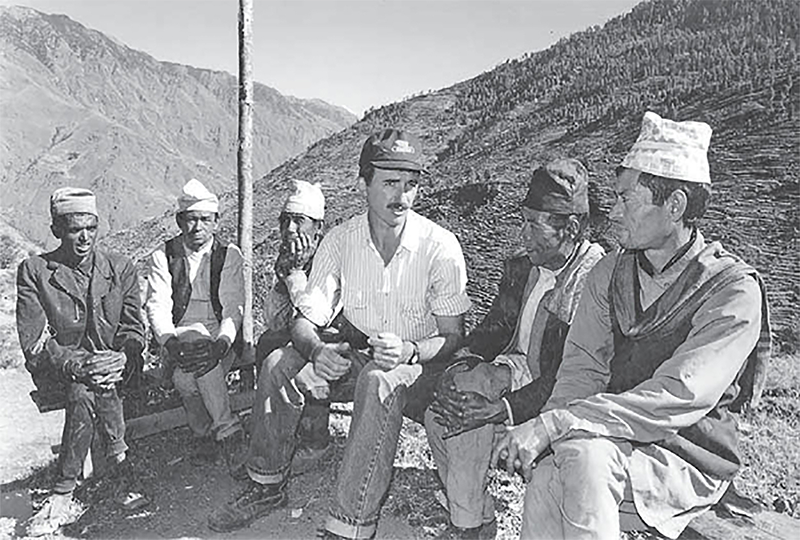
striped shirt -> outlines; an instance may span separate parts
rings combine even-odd
[[[409,211],[398,249],[389,263],[385,264],[371,238],[367,214],[356,216],[331,230],[322,241],[315,258],[305,295],[298,302],[298,309],[308,320],[321,327],[327,326],[342,309],[347,320],[369,337],[382,332],[392,332],[404,340],[419,340],[439,334],[434,316],[459,316],[472,306],[466,291],[466,265],[460,245],[454,234],[412,211]]]

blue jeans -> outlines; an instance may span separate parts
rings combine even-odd
[[[85,384],[74,382],[67,382],[66,387],[65,423],[63,428],[59,458],[59,476],[53,489],[55,493],[65,494],[73,491],[82,472],[84,462],[96,434],[103,436],[108,456],[116,456],[129,449],[124,440],[125,428],[122,400],[118,396],[116,389],[100,392],[93,392]]]
[[[348,538],[368,538],[375,532],[382,501],[389,487],[393,463],[405,408],[424,411],[431,399],[436,378],[444,368],[426,367],[421,376],[409,387],[404,384],[395,385],[382,401],[379,396],[379,387],[386,389],[386,373],[357,350],[347,353],[352,363],[350,371],[340,379],[330,383],[329,402],[354,402],[353,414],[344,454],[338,476],[335,499],[326,528],[332,532]],[[297,444],[297,431],[309,399],[307,395],[301,404],[293,404],[282,396],[280,380],[275,374],[279,371],[293,377],[307,362],[292,347],[275,350],[267,357],[259,377],[256,399],[253,408],[253,428],[247,464],[248,472],[252,480],[265,485],[277,485],[284,481],[289,472],[293,454]]]

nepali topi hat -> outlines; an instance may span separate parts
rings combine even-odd
[[[324,215],[325,199],[319,184],[313,184],[306,181],[298,180],[293,180],[293,190],[287,198],[283,208],[283,212],[304,215],[316,220],[324,220]]]
[[[63,187],[55,190],[50,198],[50,208],[51,218],[62,215],[74,213],[86,213],[98,216],[96,204],[96,197],[92,191],[83,188],[69,187]]]
[[[647,111],[644,116],[639,137],[622,162],[623,167],[637,170],[662,177],[691,182],[711,184],[707,155],[713,129],[707,123],[690,121],[678,122],[662,118],[655,113]]]
[[[557,214],[589,214],[588,187],[588,170],[579,160],[569,158],[554,160],[536,169],[530,182],[528,192],[522,203],[523,206],[534,210]]]
[[[203,211],[219,213],[219,202],[218,197],[211,192],[199,181],[195,179],[190,179],[184,186],[181,194],[178,198],[178,212],[195,211]]]

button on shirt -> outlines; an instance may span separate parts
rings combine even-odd
[[[306,292],[297,305],[301,313],[318,327],[328,326],[340,309],[351,323],[368,336],[374,336],[382,332],[394,333],[404,340],[420,340],[439,334],[434,316],[459,316],[472,306],[466,292],[466,266],[459,242],[452,233],[410,210],[398,249],[389,263],[385,264],[371,238],[367,214],[357,216],[331,230],[323,240],[316,255]]]

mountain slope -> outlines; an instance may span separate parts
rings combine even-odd
[[[490,71],[446,89],[378,109],[353,126],[313,145],[306,153],[285,163],[255,184],[256,299],[265,292],[276,250],[277,214],[291,178],[321,181],[328,202],[327,221],[333,225],[365,208],[355,180],[359,147],[370,132],[394,124],[421,134],[431,166],[416,209],[457,233],[469,265],[470,293],[477,306],[470,315],[471,324],[487,309],[500,277],[502,259],[514,248],[520,222],[517,207],[534,167],[556,156],[573,156],[585,162],[592,175],[593,237],[610,247],[606,216],[612,200],[610,182],[615,168],[637,136],[643,113],[649,109],[676,120],[706,120],[714,130],[710,155],[714,191],[713,204],[702,226],[707,238],[718,239],[757,268],[766,280],[778,343],[790,349],[798,343],[800,287],[797,241],[800,201],[800,84],[797,38],[800,33],[800,13],[792,0],[659,0],[642,3],[627,14],[563,40],[548,49],[507,62]],[[167,216],[109,240],[137,257],[175,230]],[[221,227],[230,238],[235,238],[236,215],[227,213]],[[225,197],[229,208],[235,208],[235,192]]]
[[[195,176],[217,190],[230,189],[235,180],[238,102],[237,79],[228,74],[155,60],[150,56],[117,43],[101,33],[89,29],[63,15],[47,15],[26,7],[0,7],[0,119],[2,130],[0,187],[7,220],[38,243],[48,239],[47,198],[54,188],[68,184],[94,188],[106,213],[100,226],[112,230],[129,227],[170,207],[182,183]],[[343,109],[317,100],[305,100],[283,96],[265,85],[254,84],[254,174],[260,176],[319,139],[350,125],[356,118]]]

